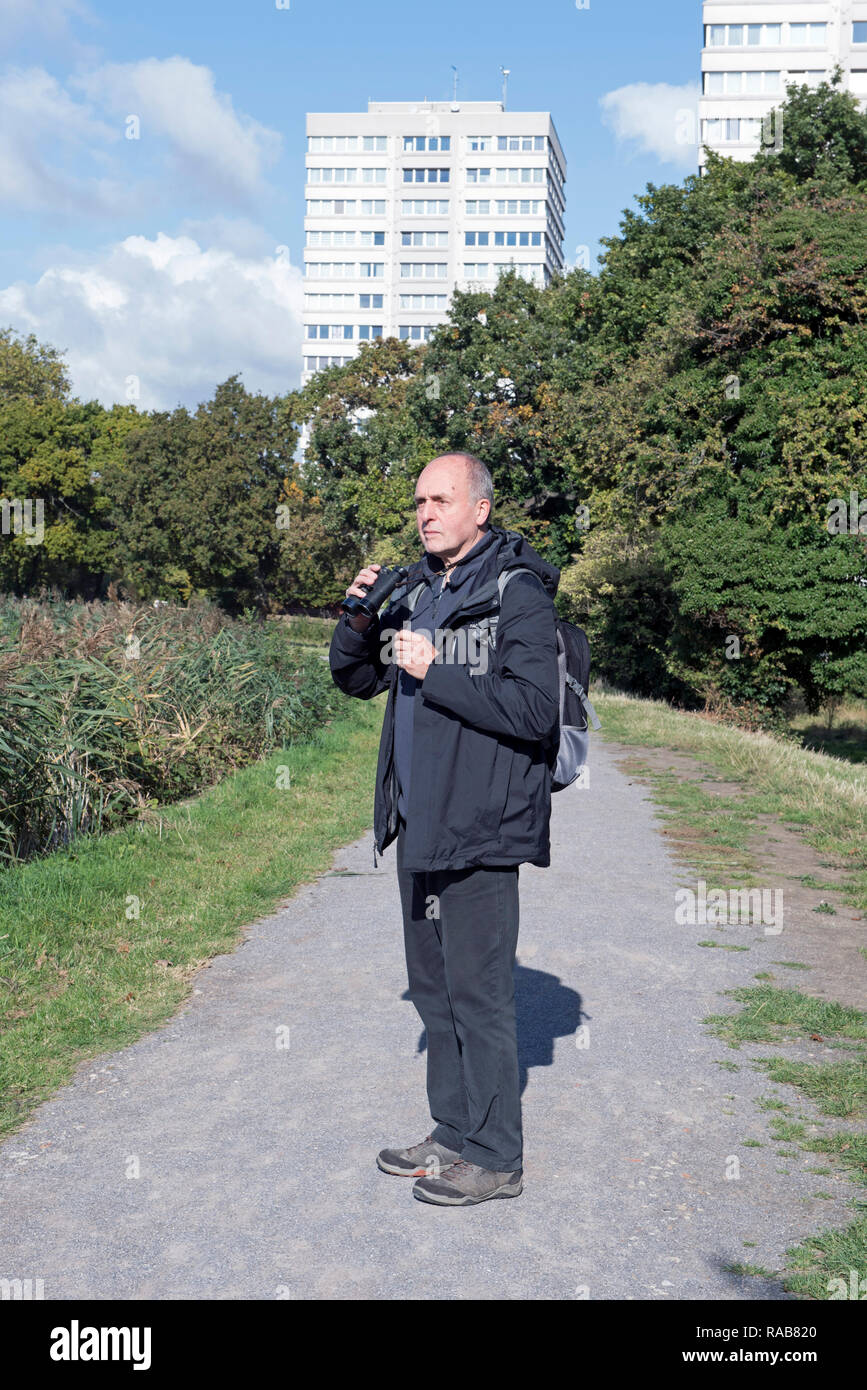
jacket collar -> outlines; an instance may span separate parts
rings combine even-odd
[[[452,590],[459,590],[471,575],[478,573],[488,555],[490,548],[497,538],[489,528],[478,540],[475,544],[456,564],[449,573],[448,588]],[[440,557],[426,552],[422,560],[425,580],[430,584],[442,576],[444,566]]]
[[[501,571],[519,566],[528,568],[537,574],[553,600],[559,586],[560,570],[540,556],[520,533],[491,525],[485,534],[452,571],[449,586],[465,584],[466,592],[460,596],[451,617],[461,612],[471,616],[487,614],[499,606],[498,576]],[[430,586],[436,576],[443,571],[438,557],[426,554],[410,568],[404,592],[408,592],[421,581]]]

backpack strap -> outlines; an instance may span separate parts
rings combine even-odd
[[[497,584],[501,604],[504,590],[510,578],[515,575],[523,573],[531,574],[536,573],[527,567],[517,566],[500,572],[497,577]],[[488,638],[492,649],[496,649],[496,634],[499,618],[499,613],[488,616],[477,625]]]
[[[520,573],[535,573],[527,567],[515,567],[508,570],[502,571],[497,577],[497,588],[501,602],[506,584],[511,576]],[[498,615],[491,615],[472,625],[492,637],[491,645],[495,646],[495,635]],[[415,587],[404,594],[409,613],[413,613],[421,594],[425,587],[425,581],[421,580]]]
[[[578,697],[594,729],[601,729],[601,723],[589,698],[582,685],[567,671],[565,677],[566,683]]]

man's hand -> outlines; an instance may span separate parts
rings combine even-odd
[[[361,570],[345,593],[347,597],[352,596],[365,597],[368,590],[375,584],[382,566],[375,562]],[[363,631],[367,628],[371,621],[370,617],[360,614],[348,619],[349,625],[356,631]]]
[[[423,680],[430,665],[437,655],[437,650],[423,633],[402,629],[394,635],[392,650],[396,664],[418,680]]]

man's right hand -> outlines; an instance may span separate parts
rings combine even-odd
[[[377,580],[378,572],[383,568],[379,563],[373,563],[360,571],[349,588],[345,591],[347,597],[353,595],[364,598],[366,590],[360,586],[364,585],[369,590]],[[369,624],[371,620],[367,615],[359,614],[354,617],[348,618],[349,625],[356,631],[363,631]]]

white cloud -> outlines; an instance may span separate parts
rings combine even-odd
[[[68,21],[73,18],[92,24],[98,23],[97,18],[89,6],[81,0],[0,0],[0,50],[10,48],[29,35],[35,36],[43,46],[47,42],[69,46],[83,55],[88,51],[73,39]]]
[[[699,84],[693,83],[676,86],[665,83],[633,83],[609,92],[600,98],[603,122],[611,128],[619,141],[636,143],[638,150],[655,155],[661,161],[694,171],[697,161]]]
[[[133,114],[140,118],[142,141],[164,136],[182,171],[209,184],[224,197],[247,197],[259,191],[265,166],[278,158],[283,137],[246,115],[235,112],[230,96],[216,91],[213,72],[176,55],[166,60],[150,59],[128,64],[108,64],[71,80],[71,85],[85,92],[92,100],[114,113],[120,122]]]
[[[164,204],[173,194],[203,192],[222,207],[250,203],[262,189],[265,166],[278,157],[282,136],[234,109],[230,97],[216,91],[211,71],[177,57],[123,65],[107,64],[69,80],[69,91],[42,67],[10,68],[0,76],[0,200],[6,208],[62,215],[142,215]],[[140,119],[140,141],[126,140],[126,118],[133,114]]]
[[[5,207],[67,214],[80,210],[95,212],[123,209],[129,203],[129,192],[117,181],[101,176],[82,177],[52,161],[44,151],[50,143],[55,153],[62,147],[67,160],[79,149],[86,153],[95,144],[104,144],[119,136],[88,107],[72,99],[55,78],[41,68],[8,69],[0,78],[0,199]]]
[[[127,378],[138,378],[141,394],[135,402],[141,409],[172,409],[180,402],[191,408],[212,396],[216,384],[238,371],[247,389],[279,394],[298,384],[301,364],[302,271],[279,252],[247,259],[224,247],[203,249],[192,237],[159,234],[155,239],[132,235],[100,254],[68,253],[64,263],[45,271],[36,283],[19,282],[0,292],[0,322],[64,350],[73,393],[83,400],[97,399],[105,405],[127,401]]]

